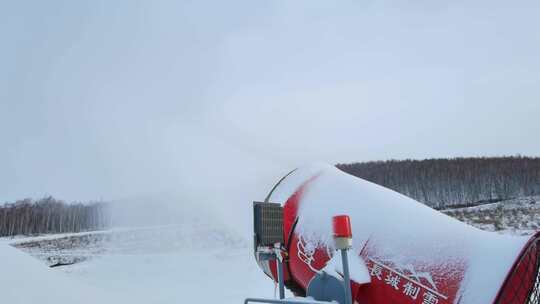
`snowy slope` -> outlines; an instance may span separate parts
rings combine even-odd
[[[455,208],[440,211],[461,221],[479,228],[490,231],[496,231],[504,233],[523,235],[532,234],[540,228],[540,196],[529,196],[506,200],[499,202],[470,207]]]
[[[102,303],[110,299],[113,301],[119,299],[103,293],[99,290],[87,284],[73,280],[63,273],[53,270],[37,260],[29,256],[10,246],[8,241],[4,239],[0,241],[0,298],[2,303],[22,304],[29,303],[51,304],[66,303]]]
[[[132,303],[242,303],[243,299],[249,296],[273,297],[273,286],[270,280],[265,277],[256,266],[252,259],[251,253],[247,247],[242,249],[231,249],[198,251],[190,250],[183,252],[159,254],[151,254],[129,255],[125,254],[109,255],[64,269],[75,281],[83,282],[106,292],[112,291],[124,295]]]
[[[67,285],[71,292],[59,298],[51,298],[51,303],[79,303],[68,296],[72,295],[83,297],[93,303],[185,303],[191,302],[204,303],[242,303],[243,299],[249,296],[274,297],[273,283],[257,268],[248,242],[224,230],[218,231],[211,225],[191,225],[175,225],[71,234],[45,236],[2,241],[2,252],[9,252],[0,261],[0,268],[3,274],[15,273],[18,267],[5,268],[14,259],[21,260],[20,264],[28,269],[46,273],[48,277],[41,279],[41,275],[30,275],[37,280],[21,281],[9,285],[14,294],[23,296],[12,303],[31,303],[45,290],[59,295]],[[85,256],[83,262],[67,266],[48,268],[45,264],[52,264],[49,257],[64,257]],[[102,295],[97,302],[88,294]],[[13,248],[7,244],[18,246],[20,250]]]

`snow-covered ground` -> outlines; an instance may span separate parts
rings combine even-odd
[[[530,196],[506,200],[498,202],[469,207],[447,209],[440,211],[446,214],[466,223],[488,231],[495,231],[506,234],[524,235],[531,234],[540,229],[540,196]]]
[[[9,245],[11,240],[0,239],[0,298],[2,303],[41,303],[45,304],[70,303],[101,303],[110,298],[99,289],[73,279],[61,272],[55,271],[34,258]]]
[[[274,297],[273,283],[258,269],[248,242],[231,234],[206,227],[163,226],[135,229],[120,229],[104,232],[44,236],[32,238],[0,239],[0,286],[2,303],[101,303],[145,303],[241,303],[245,297]],[[52,264],[49,256],[84,256],[83,262],[61,267],[49,268],[47,264]]]
[[[193,221],[185,224],[132,228],[117,228],[112,230],[67,234],[47,235],[35,237],[0,238],[0,303],[37,303],[43,304],[82,303],[128,303],[133,304],[164,303],[241,303],[245,297],[274,297],[274,285],[257,266],[254,260],[250,241],[226,229],[201,221]],[[483,229],[520,234],[530,233],[540,221],[540,206],[538,196],[473,207],[445,210],[443,212]],[[47,267],[59,262],[75,264],[52,268]]]

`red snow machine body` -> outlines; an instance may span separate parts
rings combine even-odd
[[[295,170],[280,180],[268,196],[267,201],[281,204],[283,211],[284,277],[286,286],[297,294],[303,294],[314,276],[321,272],[335,253],[332,228],[332,216],[347,214],[350,218],[353,229],[353,246],[350,254],[355,255],[360,266],[369,274],[368,281],[358,282],[351,275],[352,302],[363,304],[515,304],[540,303],[538,275],[540,247],[540,239],[538,235],[523,237],[503,235],[492,232],[483,231],[456,220],[407,197],[393,191],[347,174],[332,166],[317,165]],[[267,275],[277,280],[276,261],[258,259],[258,263]]]

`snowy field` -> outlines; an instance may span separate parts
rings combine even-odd
[[[104,232],[58,235],[30,238],[0,239],[0,282],[3,303],[101,303],[242,303],[244,298],[251,296],[274,297],[274,284],[258,269],[248,242],[232,235],[210,229],[176,226],[163,226],[140,229],[120,229]],[[52,268],[47,267],[57,261],[56,257],[75,258],[76,264]],[[60,244],[55,250],[55,243]]]
[[[540,196],[529,196],[506,200],[499,202],[486,204],[470,207],[457,208],[442,210],[440,211],[470,225],[489,231],[496,231],[500,233],[519,235],[526,235],[531,234],[540,229]]]

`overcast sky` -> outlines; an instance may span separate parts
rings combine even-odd
[[[540,1],[298,1],[1,1],[0,11],[0,202],[50,194],[66,200],[117,199],[151,193],[181,192],[194,196],[205,194],[208,200],[230,199],[241,200],[260,199],[280,176],[296,166],[316,161],[332,163],[388,159],[497,155],[540,155]]]

